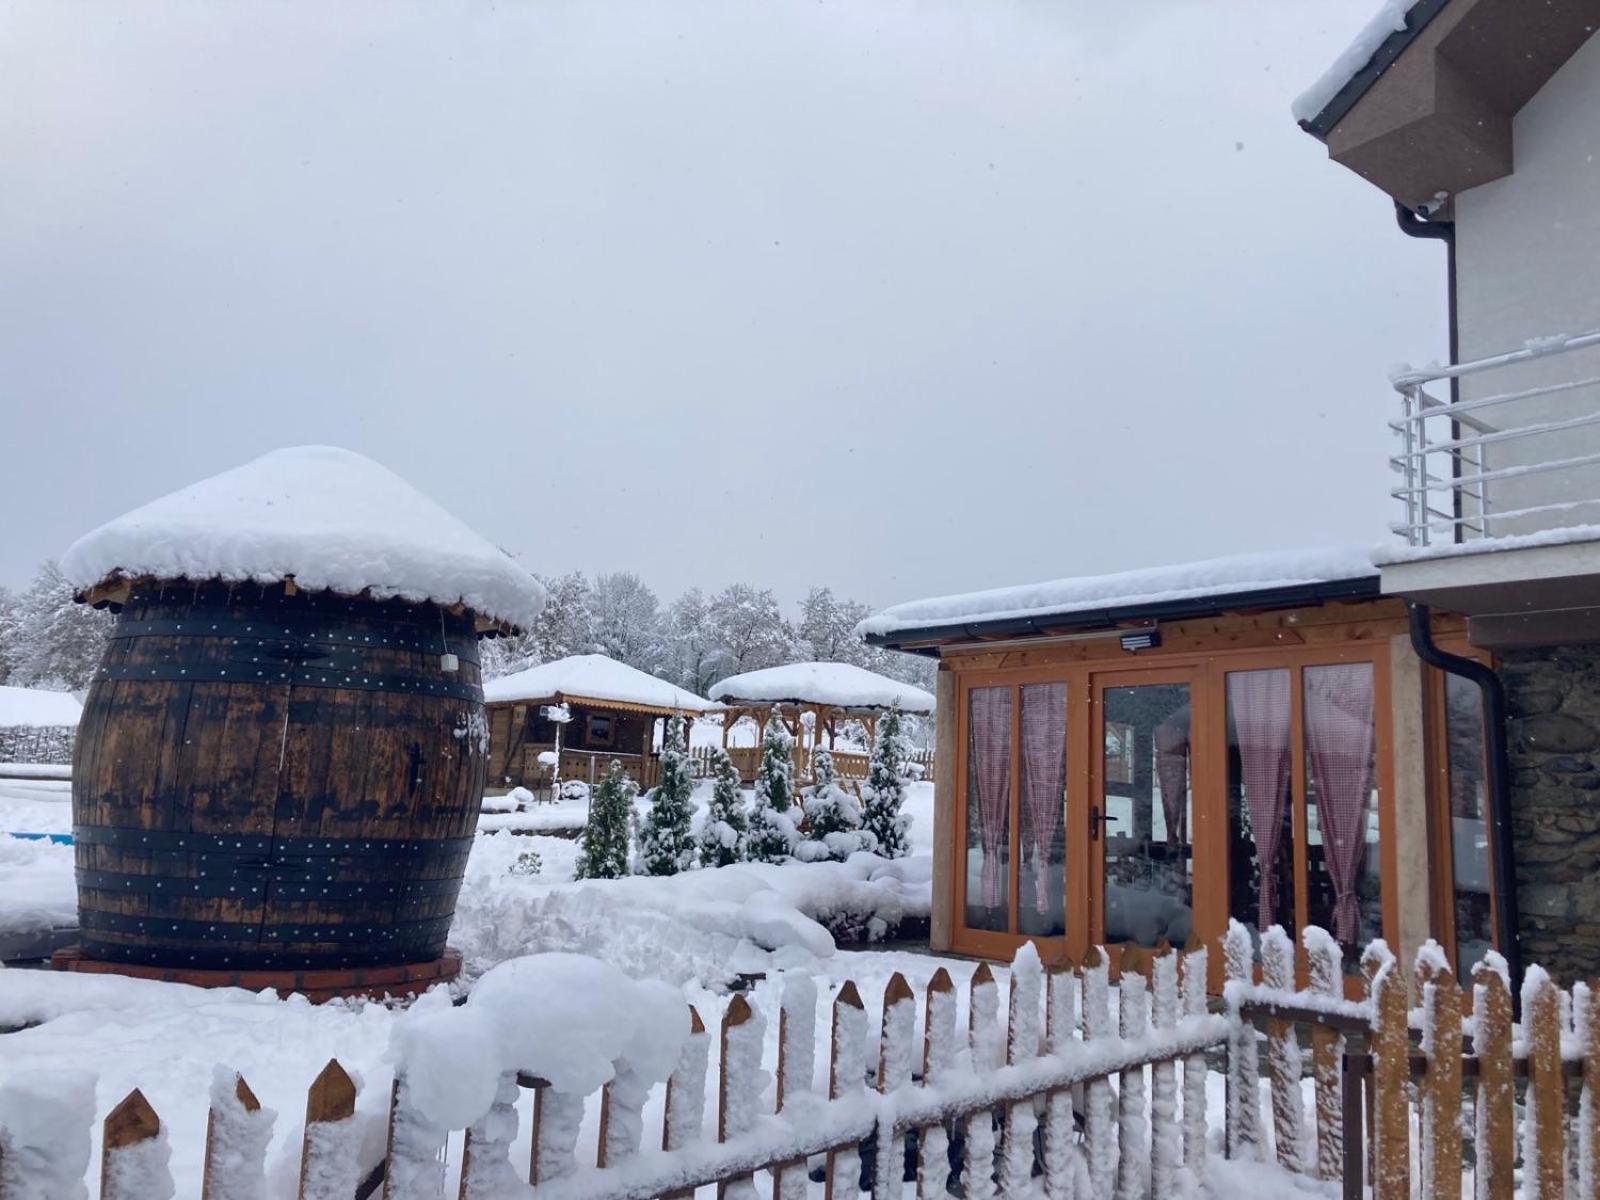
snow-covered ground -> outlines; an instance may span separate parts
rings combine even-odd
[[[759,976],[752,998],[776,1006],[783,971],[799,971],[832,984],[852,976],[876,993],[902,963],[919,982],[931,974],[935,960],[912,954],[846,954],[818,921],[849,912],[891,921],[927,913],[932,786],[918,783],[908,793],[915,855],[894,863],[863,855],[848,863],[742,865],[662,879],[574,882],[576,841],[498,831],[481,836],[469,863],[450,941],[465,952],[469,980],[510,957],[551,950],[578,951],[618,967],[631,977],[665,979],[713,1021],[737,976]],[[236,989],[205,990],[134,980],[0,968],[0,1029],[30,1026],[4,1036],[0,1084],[44,1071],[85,1070],[96,1073],[96,1109],[102,1115],[135,1085],[141,1088],[174,1132],[172,1168],[181,1194],[197,1194],[206,1104],[213,1066],[219,1062],[242,1072],[265,1105],[280,1112],[271,1151],[273,1196],[291,1195],[305,1089],[330,1056],[364,1080],[359,1110],[366,1125],[364,1161],[375,1162],[382,1145],[382,1115],[392,1074],[391,1039],[403,1016],[382,1004],[353,1002],[319,1006]],[[0,835],[0,928],[52,927],[75,918],[71,847]],[[0,781],[0,831],[63,832],[70,830],[70,786],[64,781]],[[592,1147],[597,1116],[591,1106],[583,1135]],[[659,1094],[645,1119],[659,1122]],[[973,964],[950,964],[962,976]]]

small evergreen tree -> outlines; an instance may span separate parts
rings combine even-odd
[[[857,851],[875,849],[875,838],[863,828],[863,813],[857,797],[838,784],[831,752],[818,746],[812,757],[813,785],[801,792],[802,805],[807,819],[807,837],[796,850],[796,856],[804,861],[831,859],[843,861]]]
[[[719,867],[742,861],[746,856],[747,821],[743,806],[739,775],[726,749],[717,746],[712,755],[713,790],[707,816],[699,841],[699,860],[702,867]]]
[[[747,850],[748,861],[783,862],[791,856],[799,839],[790,810],[793,794],[791,751],[794,740],[775,706],[770,715],[763,736],[761,757],[756,779]]]
[[[636,873],[653,875],[671,875],[690,868],[694,861],[694,846],[690,826],[693,785],[689,769],[685,723],[681,715],[668,718],[662,747],[660,781],[650,794],[651,806],[640,829]]]
[[[600,784],[593,791],[588,820],[581,836],[581,848],[574,875],[580,879],[617,878],[628,875],[630,828],[637,785],[623,772],[619,761],[613,760]]]
[[[901,811],[904,798],[904,778],[907,750],[902,728],[902,716],[897,708],[892,708],[879,719],[871,755],[865,799],[864,827],[876,840],[878,853],[887,858],[905,857],[911,850],[907,833],[911,819]]]

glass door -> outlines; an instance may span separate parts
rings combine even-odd
[[[1188,671],[1140,671],[1095,676],[1093,687],[1096,758],[1089,799],[1088,830],[1091,894],[1090,940],[1110,947],[1170,945],[1181,948],[1196,930],[1196,808],[1193,791],[1198,730],[1204,726],[1196,717],[1197,679]]]
[[[1061,679],[1039,678],[1023,682],[976,683],[963,691],[961,766],[964,800],[958,826],[960,862],[957,878],[957,943],[963,951],[1008,956],[1019,938],[1059,940],[1066,935],[1066,898],[1069,881],[1066,838],[1068,683]]]

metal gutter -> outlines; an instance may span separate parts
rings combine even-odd
[[[867,644],[937,656],[939,647],[925,643],[954,642],[972,643],[994,638],[1047,637],[1094,629],[1111,630],[1123,622],[1177,620],[1220,615],[1236,611],[1309,607],[1336,600],[1375,599],[1382,595],[1378,574],[1358,578],[1226,593],[1167,601],[1138,603],[986,621],[959,622],[903,628],[890,633],[864,635]]]
[[[1410,45],[1427,25],[1445,6],[1448,0],[1418,0],[1407,13],[1404,29],[1394,32],[1382,43],[1365,66],[1354,75],[1314,117],[1299,122],[1300,127],[1324,142],[1328,135],[1359,101],[1378,79]]]

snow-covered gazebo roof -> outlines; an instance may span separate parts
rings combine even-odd
[[[528,570],[388,469],[357,453],[335,447],[309,446],[280,449],[141,506],[80,538],[61,558],[62,572],[81,593],[134,577],[271,583],[291,578],[298,589],[465,606],[493,626],[528,627],[544,606],[545,591]]]
[[[548,662],[486,683],[483,688],[485,704],[545,701],[587,703],[601,707],[614,707],[663,713],[708,711],[717,707],[705,699],[637,669],[600,654],[584,654]]]
[[[39,689],[0,685],[0,728],[31,727],[74,727],[79,724],[83,708],[78,700],[69,693]]]
[[[710,688],[710,698],[737,707],[762,707],[776,703],[803,706],[814,706],[856,712],[883,710],[898,706],[902,712],[924,714],[934,711],[935,698],[926,691],[853,665],[835,662],[802,662],[745,673],[721,680]]]

